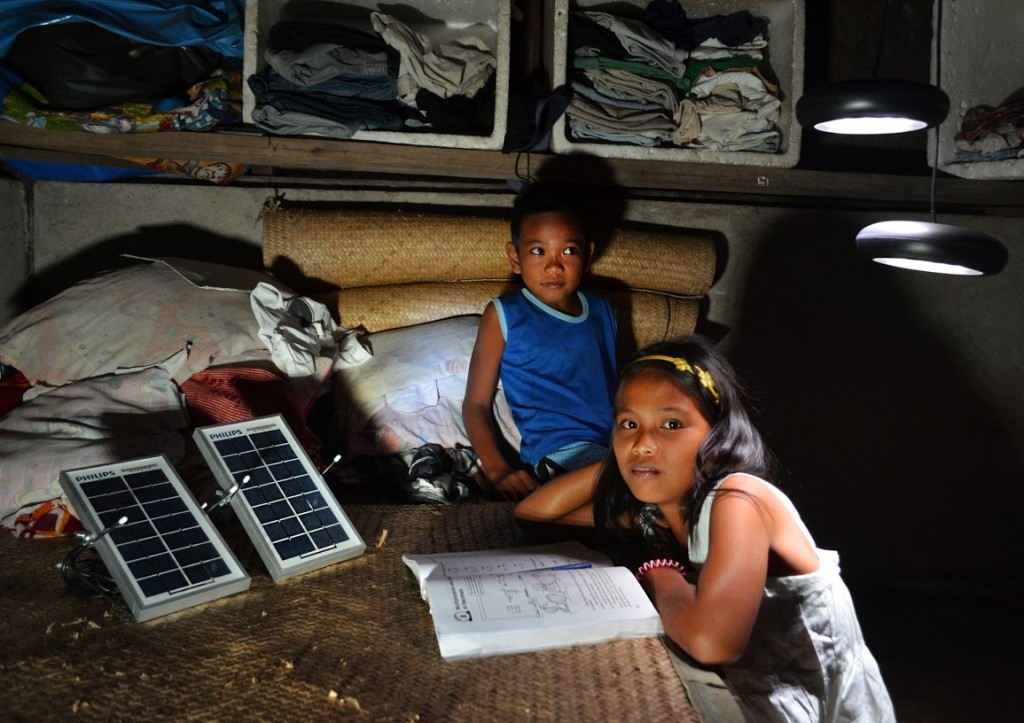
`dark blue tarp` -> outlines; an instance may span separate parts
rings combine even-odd
[[[26,28],[57,23],[75,23],[90,22],[128,38],[152,45],[179,46],[205,45],[226,57],[243,58],[245,0],[1,0],[0,5],[0,58],[6,54],[15,37]]]
[[[54,162],[13,159],[8,158],[4,161],[11,167],[27,178],[38,181],[87,181],[92,182],[118,180],[154,174],[160,171],[146,169],[114,168],[87,166]]]

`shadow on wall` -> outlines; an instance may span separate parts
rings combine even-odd
[[[976,393],[977,375],[952,361],[949,339],[928,334],[907,304],[904,272],[858,261],[852,240],[857,230],[830,217],[816,224],[803,217],[768,227],[752,264],[739,324],[723,343],[723,349],[751,388],[762,432],[780,460],[782,486],[790,493],[820,546],[838,550],[848,574],[872,579],[931,580],[1019,578],[1024,569],[1017,530],[1024,497],[1024,466],[1018,446]],[[947,277],[940,297],[929,298],[929,303],[955,308],[965,285],[985,280]]]
[[[78,251],[30,278],[14,295],[12,302],[20,313],[50,298],[72,285],[102,271],[125,267],[138,262],[121,257],[123,253],[148,258],[177,257],[258,270],[263,268],[261,248],[249,242],[218,235],[201,228],[185,224],[160,226],[141,227],[137,233],[108,239]]]
[[[596,251],[595,260],[608,246],[616,230],[622,223],[625,213],[627,192],[615,179],[614,169],[606,159],[582,153],[569,156],[551,156],[546,158],[536,173],[535,181],[557,185],[564,184],[563,191],[571,190],[571,202],[580,214],[590,241],[594,242]]]

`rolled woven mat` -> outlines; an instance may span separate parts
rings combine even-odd
[[[344,289],[315,295],[316,299],[333,311],[343,326],[350,328],[362,326],[371,332],[419,324],[449,317],[481,313],[490,299],[517,287],[506,282],[455,282],[421,283]],[[660,293],[605,288],[591,284],[587,289],[605,297],[616,307],[619,324],[619,336],[625,349],[634,349],[656,341],[678,338],[693,332],[698,316],[699,300]]]
[[[322,279],[341,287],[397,284],[421,281],[503,279],[511,275],[504,245],[510,239],[507,219],[452,214],[420,213],[390,209],[385,211],[361,209],[341,210],[283,206],[264,214],[264,264],[287,283],[292,282],[278,270],[282,263],[310,279]]]
[[[680,338],[694,331],[698,316],[699,300],[691,298],[683,298],[656,292],[611,290],[599,288],[595,290],[609,300],[616,308],[619,325],[618,332],[620,348],[631,352],[654,342]]]
[[[284,282],[301,289],[313,281],[344,288],[439,281],[502,280],[511,276],[505,248],[510,237],[508,218],[483,215],[482,209],[459,213],[425,212],[285,206],[264,213],[263,263]],[[658,291],[684,296],[704,296],[712,284],[715,270],[715,233],[701,230],[631,224],[616,230],[606,248],[599,249],[591,270],[594,275],[605,276],[624,287]]]
[[[654,226],[628,225],[616,230],[607,249],[600,250],[589,272],[594,276],[605,276],[617,280],[632,289],[659,291],[684,296],[703,296],[708,292],[714,279],[716,257],[714,235],[708,231]]]
[[[456,316],[481,314],[490,299],[519,287],[510,280],[503,281],[432,282],[413,283],[385,286],[370,286],[340,289],[315,295],[315,299],[325,304],[335,314],[341,325],[350,328],[362,326],[371,332],[414,325]]]
[[[513,522],[509,503],[489,502],[450,507],[420,506],[348,505],[344,508],[369,547],[362,556],[274,585],[238,526],[228,523],[220,525],[229,544],[253,577],[250,590],[142,624],[126,619],[109,599],[85,600],[66,591],[55,566],[75,544],[71,539],[21,541],[9,536],[0,538],[0,584],[4,591],[0,624],[0,708],[4,720],[27,721],[76,719],[114,721],[248,720],[471,721],[700,721],[659,638],[625,640],[568,649],[450,662],[440,658],[427,603],[421,599],[415,579],[400,560],[402,554],[508,547],[532,542]]]

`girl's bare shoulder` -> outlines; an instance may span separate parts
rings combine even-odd
[[[755,476],[743,473],[735,473],[722,480],[716,487],[716,491],[721,492],[741,492],[752,496],[758,499],[770,499],[771,491],[766,481]]]

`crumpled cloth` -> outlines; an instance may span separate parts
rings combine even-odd
[[[397,81],[398,99],[408,106],[416,108],[416,95],[420,89],[426,89],[443,99],[459,96],[473,98],[485,85],[497,66],[496,58],[486,42],[469,29],[450,41],[435,43],[425,36],[411,29],[395,17],[376,11],[371,14],[371,22],[374,29],[383,39],[385,43],[400,54],[400,66]]]
[[[305,297],[288,295],[267,282],[259,282],[250,294],[251,305],[259,325],[258,337],[270,351],[275,365],[290,377],[304,377],[315,373],[315,360],[317,356],[331,356],[334,370],[359,365],[372,357],[371,353],[360,339],[360,332],[341,327],[334,321],[325,305]]]

